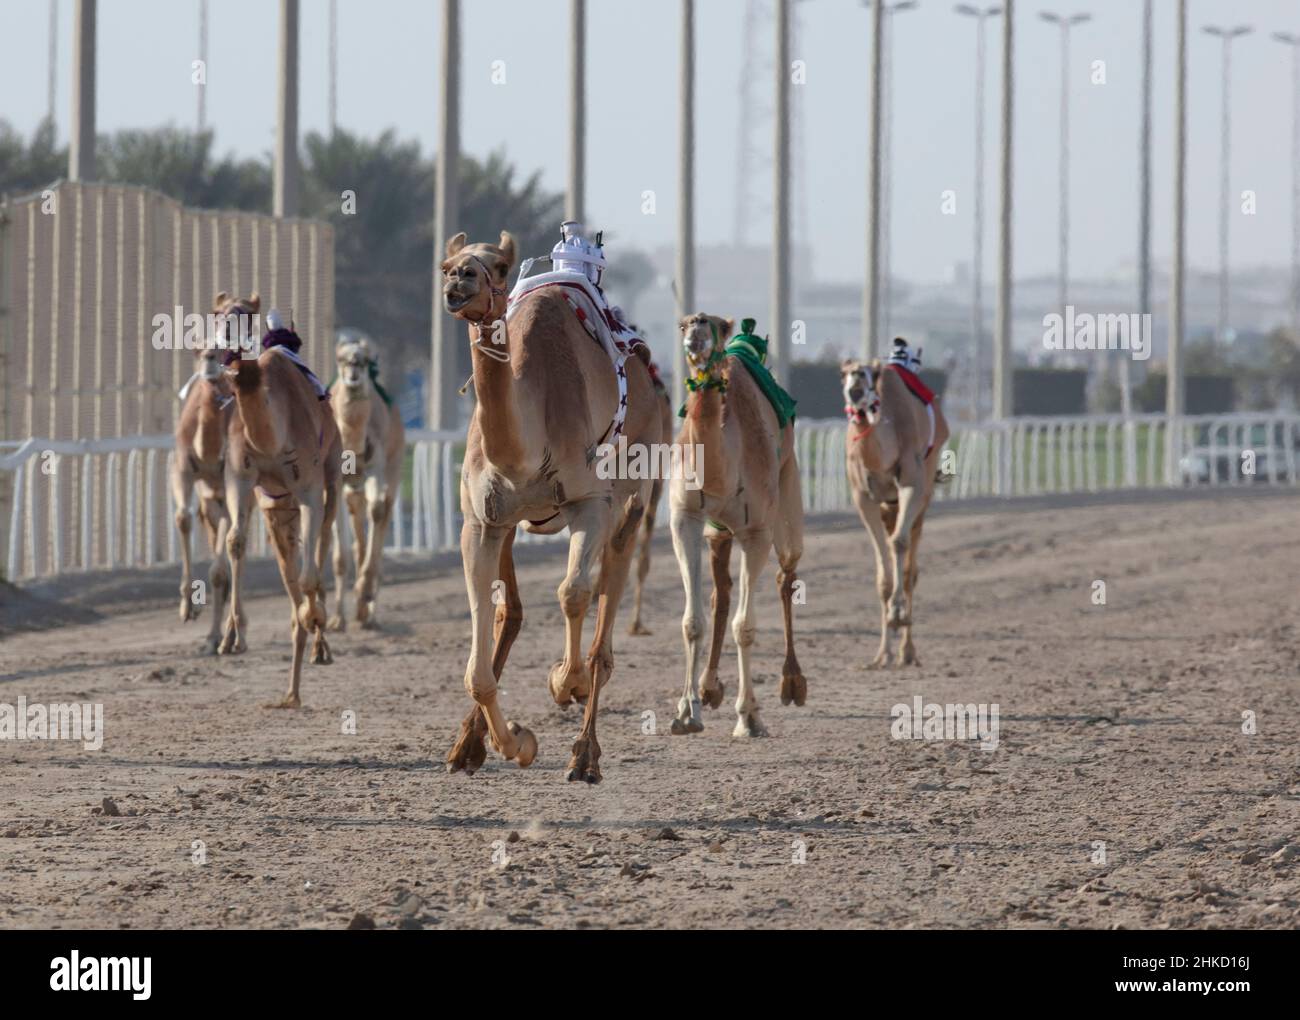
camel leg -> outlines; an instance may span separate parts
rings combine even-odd
[[[916,582],[919,576],[918,549],[923,526],[924,513],[917,516],[913,525],[905,563],[906,622],[902,629],[902,642],[899,649],[897,661],[899,665],[921,665],[912,638],[913,616],[913,599]]]
[[[337,486],[326,484],[323,490],[314,490],[302,505],[302,526],[305,569],[304,590],[309,606],[310,629],[313,635],[312,663],[326,665],[333,664],[333,657],[326,638],[327,611],[324,572],[328,560],[333,521],[337,510]]]
[[[602,497],[592,497],[574,504],[567,514],[571,537],[566,575],[556,592],[566,621],[566,644],[564,658],[552,666],[547,679],[555,703],[564,706],[575,700],[582,702],[591,694],[591,677],[581,653],[581,632],[593,591],[590,574],[594,559],[606,544],[610,513],[608,505]]]
[[[782,467],[780,476],[779,505],[773,533],[773,538],[778,566],[776,581],[782,602],[785,649],[780,694],[782,704],[802,707],[806,702],[807,686],[796,656],[793,635],[793,598],[797,567],[803,552],[803,516],[799,474],[796,462],[792,455]]]
[[[712,621],[710,645],[708,659],[699,684],[703,704],[711,708],[718,708],[725,697],[725,684],[718,679],[718,669],[730,610],[732,583],[730,561],[733,540],[730,533],[711,530],[706,536],[710,550],[710,563],[713,586],[711,599]]]
[[[346,631],[345,595],[352,568],[350,554],[351,548],[344,533],[347,523],[342,516],[337,516],[334,523],[334,537],[333,566],[335,582],[336,609],[327,622],[328,629],[338,631]]]
[[[632,635],[650,635],[651,631],[642,622],[643,589],[650,569],[650,551],[658,504],[661,496],[663,483],[661,479],[657,479],[653,482],[649,501],[645,510],[639,547],[636,584],[634,596],[633,616],[627,632]]]
[[[178,454],[172,473],[172,492],[175,508],[175,522],[180,538],[182,564],[179,613],[182,623],[197,619],[200,613],[200,606],[193,601],[192,545],[191,541],[192,521],[190,503],[194,485],[194,474],[190,467],[188,458]]]
[[[298,708],[300,704],[300,682],[307,637],[312,621],[310,609],[315,603],[308,603],[304,596],[304,586],[301,568],[303,549],[301,543],[305,508],[299,507],[291,495],[269,497],[264,495],[259,501],[264,515],[264,520],[271,538],[283,584],[290,601],[291,611],[291,633],[293,645],[289,687],[282,701],[266,707],[285,708]]]
[[[354,594],[357,598],[356,619],[364,624],[362,616],[362,605],[360,599],[356,594],[360,589],[367,534],[366,529],[366,513],[364,488],[345,489],[345,500],[351,524],[352,536],[352,565],[354,572]]]
[[[874,668],[886,667],[890,661],[891,633],[888,624],[888,606],[892,591],[892,576],[890,572],[888,553],[889,540],[880,505],[866,492],[855,490],[853,496],[855,505],[871,540],[876,566],[876,587],[881,608],[881,635],[878,653],[870,665]]]
[[[356,595],[357,603],[357,618],[366,629],[376,626],[374,614],[377,594],[379,567],[382,555],[388,521],[387,515],[388,501],[381,469],[376,468],[376,472],[366,478],[364,490],[366,510],[369,524],[363,563],[358,567]]]
[[[495,679],[499,682],[511,648],[522,626],[523,614],[513,562],[513,546],[517,530],[512,528],[507,531],[500,553],[499,574],[505,589],[504,601],[495,608],[492,669]],[[484,738],[488,735],[487,721],[478,704],[474,704],[462,722],[459,736],[446,758],[448,772],[464,771],[471,776],[487,759]]]
[[[201,514],[207,531],[212,553],[212,559],[209,571],[209,588],[212,599],[211,623],[205,646],[206,651],[215,654],[221,642],[221,630],[225,609],[229,600],[231,583],[229,561],[226,544],[230,521],[223,502],[217,497],[209,497],[202,501]]]
[[[226,503],[232,514],[230,529],[226,541],[231,571],[231,596],[224,637],[218,650],[220,654],[236,654],[247,650],[241,629],[246,625],[242,605],[242,579],[248,532],[254,499],[254,489],[251,480],[246,478],[230,478],[227,482]]]
[[[537,741],[532,732],[513,721],[507,721],[499,705],[496,674],[487,654],[489,632],[495,614],[490,613],[492,586],[501,562],[503,544],[510,529],[489,526],[467,514],[462,528],[461,549],[471,615],[471,649],[465,676],[465,686],[484,717],[493,745],[508,760],[515,760],[524,769],[531,764],[537,754]]]
[[[736,703],[737,721],[732,737],[750,737],[767,736],[767,731],[760,718],[757,701],[753,688],[750,660],[750,651],[755,639],[756,625],[754,621],[752,596],[772,546],[772,535],[767,529],[755,529],[740,537],[741,559],[739,602],[732,623],[733,638],[737,646],[739,685]]]
[[[910,544],[913,526],[917,516],[921,511],[924,491],[921,485],[900,478],[898,489],[899,498],[897,520],[891,532],[889,543],[892,565],[892,575],[895,580],[889,607],[889,623],[892,628],[900,629],[909,622],[905,580],[905,562]]]
[[[600,573],[601,581],[596,627],[587,660],[588,672],[592,679],[590,696],[586,704],[582,727],[574,743],[567,777],[568,781],[584,781],[594,785],[602,780],[599,762],[601,752],[597,737],[597,717],[600,692],[612,674],[614,659],[612,635],[617,612],[630,570],[632,556],[636,550],[636,536],[644,511],[641,492],[636,492],[627,500],[620,519],[602,552]]]
[[[699,517],[674,506],[671,513],[670,523],[674,549],[685,589],[686,603],[682,623],[686,662],[684,687],[670,731],[676,735],[699,732],[703,729],[699,683],[703,631],[701,555],[704,521]]]

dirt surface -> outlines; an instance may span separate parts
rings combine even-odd
[[[68,742],[0,741],[0,927],[348,927],[636,926],[1293,927],[1300,923],[1300,617],[1300,522],[1295,495],[1244,495],[936,509],[926,527],[915,632],[922,668],[869,672],[878,616],[865,533],[849,519],[811,521],[796,628],[810,699],[803,709],[779,706],[780,610],[770,567],[762,582],[756,668],[769,739],[734,741],[735,656],[729,640],[722,666],[728,698],[695,737],[667,735],[682,670],[680,585],[665,535],[658,544],[647,601],[651,637],[618,636],[616,673],[602,700],[603,785],[566,784],[563,774],[579,717],[550,703],[544,677],[561,646],[559,550],[530,550],[520,576],[527,620],[503,680],[506,713],[536,731],[541,755],[527,772],[493,755],[477,776],[445,775],[441,762],[468,704],[462,685],[468,613],[456,558],[403,567],[380,597],[383,630],[337,635],[333,667],[307,667],[301,711],[263,709],[283,691],[288,667],[287,607],[282,592],[252,599],[248,654],[220,660],[194,654],[207,622],[181,626],[172,604],[170,571],[149,578],[161,593],[146,611],[114,609],[139,600],[140,581],[98,582],[100,621],[10,634],[0,645],[0,702],[102,702],[107,736],[99,752]],[[927,702],[998,703],[1001,741],[993,752],[968,742],[892,739],[890,707],[919,695]],[[1093,581],[1106,581],[1106,605],[1093,605]],[[342,733],[343,712],[356,712],[356,735]],[[1258,732],[1243,734],[1243,712],[1253,712]]]

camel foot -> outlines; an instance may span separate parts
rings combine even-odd
[[[334,660],[332,653],[324,636],[324,630],[318,630],[315,635],[311,663],[317,665],[328,665],[333,664]]]
[[[899,649],[896,659],[897,666],[922,666],[914,646],[907,645]]]
[[[342,632],[346,632],[346,619],[339,613],[330,617],[327,623],[327,629],[331,631]]]
[[[198,648],[198,654],[205,656],[218,654],[221,643],[221,635],[218,633],[208,634],[208,636]]]
[[[891,665],[887,651],[882,649],[872,661],[868,665],[869,669],[884,669]]]
[[[646,628],[639,618],[633,620],[628,629],[628,634],[634,636],[648,636],[652,635],[652,631]]]
[[[516,752],[512,759],[522,768],[528,768],[536,758],[538,747],[536,738],[532,731],[511,720],[507,725],[507,729],[516,737],[518,744]]]
[[[360,625],[363,630],[375,630],[379,629],[379,625],[374,615],[370,614],[365,619],[359,620]]]
[[[473,775],[484,764],[486,757],[485,731],[477,728],[467,719],[462,722],[460,735],[445,758],[447,773],[462,771],[467,775]]]
[[[762,737],[768,736],[768,731],[758,716],[758,710],[754,709],[748,713],[739,715],[732,736],[736,739],[742,739]]]
[[[270,709],[297,709],[301,707],[301,700],[298,694],[290,693],[284,696],[279,702],[269,703],[263,707]]]
[[[701,695],[703,704],[710,708],[715,709],[721,706],[725,695],[725,686],[715,675],[711,677],[707,676],[701,680]]]
[[[218,649],[218,654],[225,655],[240,654],[246,651],[246,645],[241,634],[237,629],[231,628],[226,633]]]
[[[567,778],[569,782],[582,781],[593,785],[600,782],[602,777],[599,766],[600,749],[595,737],[579,736],[575,741]]]
[[[687,735],[702,732],[704,728],[701,721],[694,719],[684,719],[674,717],[670,726],[670,732],[674,735]]]
[[[181,622],[188,622],[198,619],[201,611],[201,606],[195,604],[187,594],[182,594],[180,603],[179,612]]]
[[[556,705],[565,706],[576,700],[581,704],[585,703],[591,692],[591,682],[590,675],[585,665],[580,662],[568,668],[562,660],[554,664],[548,674],[548,685]]]
[[[801,673],[782,675],[780,690],[781,705],[788,705],[792,703],[798,707],[803,707],[806,701],[807,691],[807,682]]]

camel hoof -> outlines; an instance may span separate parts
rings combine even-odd
[[[246,651],[246,645],[244,641],[237,631],[232,631],[227,632],[218,650],[218,654],[225,655],[241,654]]]
[[[521,769],[529,767],[535,759],[538,751],[538,743],[532,731],[515,722],[509,721],[506,728],[515,736],[518,742],[518,746],[513,759]]]
[[[687,735],[702,732],[704,728],[702,723],[692,719],[685,720],[674,717],[670,726],[670,732],[674,735]]]
[[[271,703],[264,706],[269,709],[297,709],[301,707],[301,698],[297,695],[286,694],[279,702]]]
[[[201,611],[201,606],[194,604],[188,596],[182,594],[179,610],[180,619],[183,623],[198,619]]]
[[[889,668],[890,662],[888,656],[882,650],[868,665],[867,669],[878,670]]]
[[[921,663],[919,658],[916,653],[914,648],[910,649],[903,649],[899,651],[896,660],[897,665],[902,666],[913,666],[920,667]]]
[[[328,644],[324,638],[323,633],[318,631],[316,640],[313,646],[313,652],[311,662],[315,665],[333,665],[334,659]]]
[[[759,718],[756,710],[747,715],[741,716],[738,719],[732,735],[734,739],[743,739],[763,737],[768,736],[768,731]]]
[[[802,674],[789,674],[782,676],[780,691],[780,696],[782,705],[794,704],[798,707],[803,707],[806,701],[807,691],[807,683]]]
[[[592,785],[598,784],[602,778],[599,766],[600,749],[595,740],[580,736],[575,742],[567,778],[569,782],[582,781]]]
[[[724,699],[725,693],[725,685],[720,681],[715,678],[713,686],[703,686],[701,690],[702,703],[706,706],[713,709],[720,707]]]
[[[329,618],[327,625],[327,630],[338,632],[346,632],[346,620],[341,614],[337,614]]]
[[[646,628],[638,618],[632,622],[628,630],[628,634],[634,636],[652,636],[652,631]]]
[[[584,665],[580,663],[568,669],[562,661],[554,664],[548,673],[548,685],[553,698],[557,705],[566,706],[575,700],[584,705],[591,692],[590,677]]]
[[[360,625],[363,630],[374,630],[379,629],[379,625],[373,614],[368,616],[364,619],[359,621]]]

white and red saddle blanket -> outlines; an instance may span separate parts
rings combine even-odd
[[[649,348],[645,341],[620,317],[611,309],[602,291],[588,280],[581,272],[553,271],[519,279],[509,295],[506,314],[507,322],[518,309],[522,298],[546,287],[559,288],[578,319],[593,339],[609,356],[617,379],[619,398],[618,407],[610,429],[606,433],[606,441],[613,443],[622,434],[627,410],[627,381],[625,364],[628,357],[636,354],[649,363]]]
[[[933,449],[936,430],[933,403],[935,395],[920,379],[913,371],[891,361],[885,368],[894,370],[911,393],[924,404],[927,413],[929,426],[929,438],[926,455]]]

